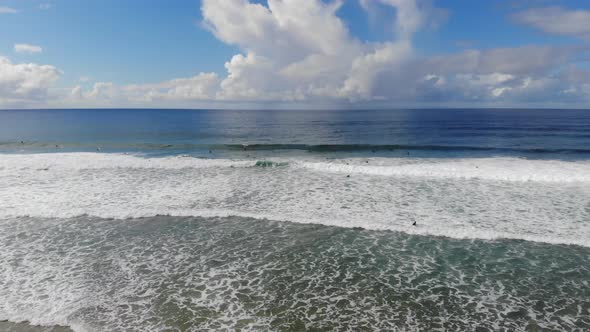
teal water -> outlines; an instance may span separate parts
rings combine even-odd
[[[83,110],[36,110],[28,111],[0,111],[0,331],[211,331],[590,331],[590,112],[581,110],[423,110],[341,111]]]
[[[290,331],[297,330],[333,331],[420,330],[516,331],[521,330],[586,330],[590,328],[589,249],[581,247],[543,244],[517,240],[477,241],[407,235],[395,232],[383,232],[240,218],[183,218],[162,216],[121,221],[83,217],[61,220],[23,218],[2,222],[0,261],[4,269],[0,292],[4,302],[21,302],[19,306],[2,305],[0,311],[14,315],[36,314],[38,319],[61,318],[76,329],[109,331],[204,330],[240,329]]]

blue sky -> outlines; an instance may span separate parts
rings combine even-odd
[[[350,107],[441,106],[528,106],[558,105],[587,108],[590,104],[589,46],[590,42],[590,2],[557,0],[508,1],[438,0],[360,0],[332,1],[310,0],[129,1],[101,0],[71,1],[0,0],[0,71],[0,107],[220,107],[236,105],[290,105],[301,106],[334,105]]]

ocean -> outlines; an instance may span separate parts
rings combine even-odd
[[[318,110],[285,111],[118,109],[87,110],[0,110],[0,330],[16,331],[454,331],[590,331],[590,110],[528,109]]]

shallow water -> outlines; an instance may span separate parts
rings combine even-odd
[[[553,245],[513,240],[486,241],[464,240],[291,223],[235,217],[219,218],[166,217],[166,216],[124,220],[81,217],[67,219],[22,218],[2,221],[3,233],[0,237],[0,262],[5,268],[0,279],[1,319],[30,320],[35,324],[64,324],[80,331],[104,330],[113,331],[230,329],[281,330],[454,330],[509,331],[540,328],[566,330],[590,328],[590,249],[576,246]]]

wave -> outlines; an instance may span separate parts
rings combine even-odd
[[[415,177],[492,180],[497,181],[574,183],[579,182],[590,182],[590,161],[533,160],[510,157],[482,158],[456,158],[452,159],[422,158],[355,158],[327,160],[323,158],[275,158],[271,160],[236,159],[211,159],[180,155],[151,158],[136,154],[98,153],[77,152],[72,153],[30,154],[25,155],[19,154],[0,155],[0,170],[13,171],[21,171],[26,170],[41,171],[70,169],[74,170],[115,168],[122,169],[142,168],[153,169],[196,169],[205,168],[288,167],[320,172],[353,174],[379,176]]]
[[[6,149],[57,149],[80,149],[85,150],[106,149],[121,150],[174,151],[276,151],[284,150],[289,151],[300,151],[320,153],[355,152],[366,152],[371,153],[401,151],[462,152],[485,152],[503,154],[537,154],[580,155],[590,155],[590,149],[576,148],[567,149],[561,148],[552,149],[539,147],[523,148],[518,148],[483,146],[439,145],[377,144],[321,144],[317,145],[309,144],[210,144],[175,143],[166,144],[162,143],[112,143],[108,142],[98,143],[41,142],[21,142],[12,141],[8,142],[0,142],[0,147]]]
[[[336,162],[300,162],[299,167],[325,172],[382,176],[413,177],[470,179],[524,182],[530,181],[537,182],[569,183],[590,182],[590,162],[567,162],[550,160],[544,161],[515,158],[484,158],[480,159],[468,158],[467,159],[439,160],[418,160],[409,163],[385,164],[379,164],[379,160],[366,159],[364,163]]]
[[[590,225],[588,221],[587,203],[590,198],[590,162],[543,161],[513,158],[431,159],[396,158],[354,158],[329,161],[319,158],[288,158],[272,160],[207,159],[177,156],[149,158],[133,155],[89,153],[55,153],[48,154],[0,155],[0,219],[23,217],[66,218],[82,215],[120,219],[161,215],[186,216],[238,216],[381,230],[401,231],[416,234],[482,239],[506,238],[590,246]],[[416,220],[417,228],[411,225]]]
[[[526,153],[532,153],[541,154],[545,153],[560,154],[590,154],[590,149],[558,149],[536,148],[507,148],[479,146],[463,146],[441,145],[403,145],[391,144],[383,145],[361,144],[325,144],[319,145],[297,144],[228,144],[226,145],[217,145],[211,146],[212,148],[223,149],[251,151],[286,150],[299,150],[311,152],[320,152],[324,153],[331,152],[372,152],[395,151],[403,150],[416,151],[476,151]]]

